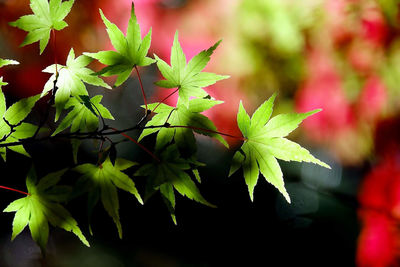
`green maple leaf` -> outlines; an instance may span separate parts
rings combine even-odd
[[[217,130],[213,122],[200,113],[218,104],[224,103],[221,101],[217,101],[206,99],[192,99],[189,103],[188,107],[179,103],[177,108],[161,103],[156,110],[157,114],[149,121],[147,122],[146,126],[153,126],[164,125],[168,118],[168,123],[172,126],[188,126],[215,131]],[[158,150],[169,144],[174,139],[179,148],[189,148],[192,153],[196,151],[195,139],[193,131],[201,134],[216,138],[218,140],[228,148],[228,143],[218,134],[197,129],[177,128],[173,128],[159,127],[161,128],[144,129],[139,138],[139,142],[142,138],[158,131],[156,142],[156,149]],[[159,103],[153,103],[148,105],[149,110],[154,109]]]
[[[89,246],[88,242],[78,226],[77,222],[65,208],[57,202],[65,201],[65,187],[61,186],[55,186],[59,181],[61,176],[65,173],[66,169],[46,175],[37,183],[36,173],[33,168],[29,172],[26,180],[26,184],[29,195],[23,198],[18,199],[9,204],[3,212],[16,212],[14,218],[13,222],[12,241],[28,224],[33,239],[40,247],[43,252],[45,251],[49,233],[49,229],[48,222],[52,225],[74,233],[85,245]]]
[[[72,169],[82,174],[78,182],[78,187],[89,192],[88,201],[89,215],[91,214],[92,210],[100,198],[105,209],[112,218],[117,228],[120,238],[122,238],[122,228],[119,216],[119,203],[117,191],[117,187],[134,195],[141,204],[144,204],[136,188],[134,182],[122,171],[137,164],[123,159],[117,159],[114,166],[108,157],[101,165],[85,164],[80,165]]]
[[[68,114],[61,122],[56,129],[52,135],[53,136],[59,133],[69,127],[71,127],[71,132],[89,132],[93,131],[97,129],[99,125],[99,118],[97,115],[97,109],[100,113],[101,117],[108,119],[114,119],[109,110],[102,105],[100,103],[103,96],[101,95],[96,95],[90,99],[91,104],[96,107],[96,111],[91,110],[87,107],[85,103],[80,101],[77,97],[71,97],[64,107],[67,109],[72,107],[73,108]]]
[[[58,0],[50,0],[50,4],[47,0],[30,0],[30,7],[34,14],[22,16],[18,20],[9,23],[10,25],[21,29],[28,32],[28,34],[20,46],[24,46],[39,41],[40,43],[40,54],[42,54],[48,43],[50,38],[50,34],[51,30],[61,30],[68,26],[64,19],[70,11],[75,0],[66,1]]]
[[[7,59],[1,59],[0,57],[0,68],[7,65],[18,65],[19,63],[18,61]]]
[[[147,55],[151,42],[151,35],[152,31],[151,29],[145,37],[141,40],[141,31],[135,13],[133,1],[132,3],[131,14],[127,31],[125,36],[117,26],[109,21],[104,15],[100,8],[100,13],[103,21],[107,28],[107,32],[112,44],[116,51],[102,51],[95,53],[83,53],[98,60],[103,64],[109,65],[97,73],[105,76],[119,75],[118,76],[114,86],[119,86],[128,79],[133,69],[137,66],[147,66],[154,63],[154,59],[147,57]]]
[[[14,60],[6,59],[1,59],[0,57],[0,68],[7,65],[15,65],[19,64],[19,62]],[[9,83],[3,82],[3,77],[0,77],[0,89],[1,91],[2,86],[6,85]]]
[[[0,139],[2,139],[1,144],[16,142],[20,140],[28,138],[33,136],[37,129],[37,126],[27,123],[21,123],[28,115],[40,97],[40,94],[30,97],[22,99],[12,105],[7,109],[5,97],[1,89],[0,91]],[[23,145],[17,145],[15,146],[10,146],[7,148],[13,151],[24,155],[29,157],[29,155],[24,148]],[[0,154],[5,162],[6,159],[6,147],[0,147]],[[0,77],[0,85],[2,80]],[[13,129],[10,127],[13,126]]]
[[[237,117],[238,125],[243,135],[246,139],[240,150],[235,153],[229,176],[231,175],[241,167],[243,168],[244,177],[249,190],[251,200],[253,200],[253,193],[260,171],[265,179],[277,188],[290,204],[290,198],[284,186],[283,174],[279,165],[277,159],[288,161],[311,162],[327,168],[331,168],[327,164],[315,158],[305,149],[296,143],[284,138],[297,127],[306,118],[320,111],[321,110],[314,110],[306,113],[294,114],[281,114],[269,119],[272,113],[274,100],[276,96],[275,93],[255,111],[251,118],[246,112],[241,102],[239,108]]]
[[[89,57],[84,55],[75,58],[74,50],[71,48],[67,59],[66,66],[58,65],[53,64],[44,69],[43,72],[54,73],[46,83],[42,92],[42,96],[43,96],[53,89],[57,73],[58,75],[56,86],[58,88],[55,94],[55,100],[56,112],[55,121],[57,121],[62,110],[71,96],[88,95],[88,93],[84,82],[92,85],[104,87],[110,89],[112,88],[100,78],[94,75],[93,71],[85,67],[93,60]]]
[[[157,81],[156,85],[166,88],[179,88],[179,99],[184,105],[188,106],[190,96],[201,98],[209,95],[202,88],[213,84],[220,80],[229,78],[229,76],[218,75],[213,73],[203,72],[202,71],[206,66],[210,59],[210,57],[221,41],[218,42],[208,49],[201,52],[195,56],[187,63],[185,55],[178,40],[178,32],[176,32],[171,50],[170,62],[172,66],[170,66],[156,55],[157,65],[165,80]]]
[[[176,225],[175,206],[175,198],[174,189],[179,192],[183,196],[185,196],[200,203],[212,207],[216,207],[204,199],[196,185],[186,171],[191,169],[191,164],[199,165],[191,159],[183,159],[180,155],[176,146],[175,145],[171,145],[164,150],[159,156],[160,162],[156,162],[142,166],[134,175],[137,176],[148,176],[147,190],[148,194],[152,194],[155,191],[159,190],[171,214],[171,217]]]
[[[102,105],[100,103],[103,96],[101,95],[97,95],[91,98],[85,96],[81,96],[78,98],[84,98],[85,100],[81,99],[82,103],[77,97],[71,97],[64,107],[66,109],[73,108],[65,117],[60,123],[52,135],[53,136],[61,132],[71,126],[70,132],[89,132],[94,131],[98,128],[99,124],[99,116],[105,119],[114,119],[109,110]],[[73,149],[73,154],[74,162],[77,163],[77,155],[81,140],[77,139],[72,139],[71,141]],[[100,115],[98,116],[97,112],[100,112]],[[94,110],[93,105],[95,108]]]
[[[4,144],[16,142],[25,139],[29,138],[33,136],[37,129],[37,126],[29,123],[23,123],[18,126],[14,128],[14,132],[11,133],[4,141],[0,142],[0,144]],[[8,149],[25,156],[30,157],[30,156],[23,146],[22,143],[21,145],[9,146],[7,148]],[[6,161],[6,151],[6,147],[0,147],[0,154],[4,161]],[[2,134],[8,134],[11,130],[11,128],[7,125],[3,125],[2,130]]]

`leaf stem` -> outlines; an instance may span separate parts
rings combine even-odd
[[[12,188],[4,186],[1,186],[0,184],[0,188],[16,192],[27,195],[29,196],[30,194],[26,192],[22,191]]]
[[[145,94],[143,85],[140,74],[136,65],[135,64],[135,69],[138,76],[139,81],[141,89],[141,91],[142,93],[145,106],[145,112],[147,115],[147,111],[148,109],[146,96]]]
[[[162,103],[174,94],[179,90],[179,87],[172,92],[172,93],[167,96],[156,105],[156,107],[151,111],[154,112],[161,104]]]
[[[103,129],[107,129],[108,127],[105,123],[104,117],[102,115],[99,110],[96,106],[95,104],[90,101],[91,106],[93,106],[97,112],[98,114],[98,118],[99,116],[101,120],[103,125]]]
[[[56,68],[56,77],[58,77],[58,69],[57,56],[56,52],[57,54],[56,38],[56,33],[54,29],[51,30],[52,34],[52,42],[53,48],[54,60]]]

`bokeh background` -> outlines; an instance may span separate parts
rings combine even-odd
[[[135,0],[136,13],[143,32],[153,29],[151,52],[168,61],[175,30],[179,30],[180,43],[189,58],[221,39],[221,43],[206,70],[232,77],[206,89],[210,95],[225,102],[207,113],[221,132],[240,135],[235,119],[240,99],[250,113],[273,93],[278,92],[275,113],[302,112],[321,107],[323,111],[309,118],[290,136],[332,167],[329,171],[311,164],[281,162],[287,189],[293,200],[291,205],[287,204],[274,188],[261,178],[255,192],[255,201],[251,204],[241,172],[228,179],[229,162],[239,142],[227,138],[233,150],[226,150],[213,140],[200,137],[199,159],[209,165],[201,170],[203,181],[200,188],[206,199],[217,205],[217,209],[207,208],[183,198],[178,199],[177,210],[178,226],[174,226],[159,196],[152,197],[143,207],[136,204],[128,194],[120,193],[121,215],[125,239],[119,240],[111,220],[99,206],[92,220],[95,235],[89,239],[93,248],[85,248],[70,234],[52,228],[49,243],[49,257],[40,260],[39,251],[27,232],[10,243],[12,214],[3,214],[0,220],[0,266],[283,266],[297,264],[312,266],[400,266],[400,21],[399,0]],[[16,59],[21,65],[1,69],[0,74],[8,84],[3,89],[9,101],[39,93],[49,77],[40,71],[56,60],[63,64],[71,46],[77,54],[112,49],[98,11],[98,7],[125,32],[130,14],[131,0],[77,0],[66,20],[70,26],[57,34],[55,46],[50,44],[40,58],[38,44],[18,48],[26,33],[11,27],[7,23],[31,12],[27,0],[0,0],[0,57]],[[2,184],[24,188],[23,178],[33,161],[42,174],[72,163],[71,149],[66,141],[28,147],[32,160],[10,153],[7,164],[0,164]],[[133,109],[142,103],[137,77],[133,74],[128,82],[112,92],[91,88],[93,94],[104,93],[106,105],[118,120],[114,125],[121,127],[134,123],[143,111]],[[155,67],[141,70],[148,97],[155,102],[172,92],[153,85],[160,77]],[[85,197],[71,202],[68,206],[86,233]],[[119,147],[119,155],[135,160],[144,155],[133,144]],[[4,207],[17,196],[11,192],[0,192],[0,206]],[[80,160],[93,158],[93,145],[88,144]],[[44,102],[37,105],[37,116],[44,111]],[[99,70],[101,66],[93,64],[91,68]],[[173,104],[176,99],[170,98],[167,103]]]

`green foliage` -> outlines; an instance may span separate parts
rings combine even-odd
[[[18,65],[19,63],[18,61],[7,59],[1,59],[0,57],[0,68],[7,65]]]
[[[71,96],[88,95],[84,82],[92,85],[104,87],[110,89],[110,86],[105,83],[102,79],[94,75],[93,71],[85,67],[93,60],[89,57],[84,55],[75,58],[74,50],[71,48],[67,59],[66,66],[58,65],[54,64],[44,69],[43,72],[52,73],[54,74],[52,75],[45,85],[41,96],[45,95],[54,88],[54,82],[57,78],[55,97],[56,114],[55,121],[57,121],[61,113]]]
[[[176,32],[171,50],[171,56],[170,58],[171,66],[157,56],[155,55],[157,61],[157,65],[165,80],[157,81],[156,85],[166,88],[179,88],[179,101],[186,106],[189,107],[189,99],[191,96],[200,98],[205,97],[208,95],[202,88],[213,84],[220,80],[229,78],[229,76],[224,76],[206,72],[201,72],[206,66],[210,59],[210,57],[221,41],[218,42],[207,50],[201,52],[195,56],[186,64],[186,57],[178,40],[178,32]]]
[[[186,171],[192,169],[191,164],[196,163],[189,159],[185,159],[181,157],[176,146],[173,144],[160,153],[159,161],[144,165],[135,174],[135,176],[144,176],[148,177],[147,182],[147,194],[150,195],[159,190],[171,214],[171,217],[176,225],[175,206],[175,198],[174,189],[184,196],[210,207],[216,207],[204,199],[196,185]]]
[[[59,190],[65,188],[58,186],[54,186],[59,182],[61,176],[65,173],[66,169],[57,172],[51,173],[44,177],[37,183],[35,170],[32,168],[28,174],[26,181],[26,185],[28,190],[29,195],[23,198],[18,199],[9,204],[3,212],[16,212],[13,223],[12,241],[28,225],[33,238],[39,245],[43,251],[45,251],[49,233],[48,222],[52,225],[74,233],[86,246],[90,246],[88,242],[78,226],[77,222],[71,215],[59,202],[65,200],[65,190]]]
[[[4,145],[15,142],[32,137],[36,131],[38,127],[35,125],[28,123],[23,123],[14,128],[14,131],[10,134],[4,135],[3,138],[6,137],[4,141],[0,142],[0,144],[4,144]],[[22,144],[20,145],[9,146],[8,149],[28,157],[30,157],[30,156]],[[4,122],[0,124],[0,125],[1,126],[3,126],[1,130],[2,134],[9,133],[10,131],[10,126],[5,126]],[[0,147],[0,154],[2,157],[5,162],[6,160],[6,147]]]
[[[95,106],[100,113],[99,115],[93,109],[89,109],[87,105],[84,101],[80,102],[78,98],[74,97],[69,98],[69,101],[65,104],[65,109],[73,108],[60,123],[57,128],[53,133],[53,136],[70,127],[71,127],[71,132],[88,132],[93,131],[97,129],[99,125],[99,116],[103,117],[102,118],[115,120],[109,111],[109,110],[102,105],[100,103],[103,96],[101,95],[96,95],[90,99],[91,105]]]
[[[15,103],[7,109],[4,94],[0,89],[0,115],[2,119],[0,122],[0,137],[1,139],[0,144],[5,144],[14,142],[31,137],[33,136],[37,129],[37,126],[27,123],[22,122],[28,115],[37,101],[40,97],[40,95],[36,95],[28,98],[23,99]],[[29,156],[22,144],[20,145],[13,146],[7,147],[11,150],[29,157]],[[0,147],[0,153],[4,161],[6,160],[6,147]]]
[[[106,119],[115,120],[108,109],[101,104],[102,95],[96,95],[90,98],[85,83],[111,89],[98,75],[108,76],[117,75],[116,87],[128,79],[133,69],[139,66],[148,66],[156,61],[147,56],[151,41],[151,31],[142,39],[133,4],[126,35],[100,12],[110,40],[116,51],[100,51],[96,53],[85,53],[77,58],[71,47],[65,66],[56,64],[47,67],[43,71],[52,74],[41,94],[22,99],[7,108],[4,94],[0,89],[0,153],[5,161],[7,149],[30,157],[23,146],[27,143],[65,139],[71,140],[75,165],[45,176],[38,183],[33,168],[29,171],[26,181],[28,192],[26,197],[15,200],[3,211],[16,212],[13,223],[13,240],[28,224],[33,238],[45,252],[49,231],[48,223],[74,233],[85,245],[89,244],[69,212],[59,202],[72,201],[76,197],[87,193],[88,204],[89,230],[91,234],[90,218],[94,207],[100,200],[117,227],[119,237],[123,237],[119,213],[119,201],[117,187],[135,196],[139,203],[144,204],[133,181],[125,171],[135,166],[134,175],[146,177],[146,200],[159,190],[175,224],[176,220],[175,208],[176,204],[175,190],[181,195],[210,207],[215,207],[202,196],[197,186],[201,181],[199,168],[206,165],[196,160],[197,145],[194,133],[202,134],[216,139],[228,148],[228,144],[221,135],[229,136],[245,142],[234,155],[230,175],[242,167],[251,198],[260,173],[282,193],[289,203],[290,199],[285,189],[281,170],[277,160],[313,162],[329,169],[329,166],[315,158],[305,149],[285,137],[305,119],[320,110],[299,114],[282,114],[270,119],[275,95],[259,107],[250,118],[240,102],[237,120],[243,137],[237,137],[218,131],[213,123],[203,112],[223,102],[212,99],[203,88],[229,77],[203,71],[220,42],[201,52],[187,62],[176,33],[171,50],[170,66],[156,55],[157,66],[165,79],[155,83],[160,87],[175,88],[179,95],[176,108],[160,102],[148,104],[143,93],[147,113],[140,121],[121,130],[113,128]],[[40,41],[40,54],[45,49],[50,37],[50,31],[60,30],[68,25],[63,21],[75,1],[47,0],[31,0],[31,8],[34,14],[25,16],[10,24],[29,32],[22,45]],[[149,163],[144,156],[139,163],[116,157],[116,145],[121,142],[109,137],[118,134],[134,142],[154,159]],[[96,152],[97,164],[82,162],[78,166],[78,149],[82,140],[97,140],[100,145]],[[49,95],[46,115],[36,125],[25,121],[40,98]],[[81,173],[80,177],[73,188],[56,185],[68,169]],[[124,132],[141,131],[139,141],[153,133],[157,135],[153,152]],[[44,136],[38,136],[49,117],[52,103],[55,107],[55,122],[65,112],[53,131]],[[86,67],[95,59],[108,66],[97,73]],[[0,59],[0,67],[19,62]],[[0,87],[6,84],[0,76]]]
[[[160,150],[167,145],[174,139],[175,143],[182,149],[189,149],[193,154],[196,150],[196,145],[193,131],[208,136],[214,137],[227,147],[228,145],[224,139],[219,134],[215,133],[216,129],[214,123],[205,116],[199,113],[210,108],[215,105],[223,103],[222,101],[217,101],[206,99],[194,99],[189,102],[189,107],[179,103],[176,108],[160,103],[154,103],[147,106],[151,109],[154,109],[158,104],[157,113],[145,126],[164,126],[166,122],[173,126],[175,125],[182,126],[194,127],[194,129],[182,128],[169,128],[163,127],[148,129],[144,129],[139,138],[139,142],[142,138],[158,131],[156,142],[156,150]],[[204,130],[212,130],[209,132]]]
[[[235,153],[229,176],[242,167],[245,180],[249,190],[251,201],[253,197],[254,188],[258,180],[259,172],[261,172],[267,181],[273,185],[282,193],[286,200],[290,203],[290,198],[284,186],[283,175],[277,160],[278,159],[287,161],[310,162],[329,168],[329,166],[321,161],[313,157],[308,151],[297,144],[285,138],[291,132],[306,118],[320,111],[316,110],[300,114],[281,114],[274,117],[270,120],[273,109],[273,104],[276,95],[273,95],[258,108],[250,119],[241,102],[237,116],[238,125],[243,135],[246,139],[240,150]]]
[[[1,59],[0,57],[0,68],[7,65],[18,65],[19,63],[18,61],[7,59]],[[0,77],[0,91],[3,85],[7,85],[7,83],[5,82],[3,82],[3,77]]]
[[[64,1],[60,0],[50,0],[50,4],[47,0],[30,0],[30,7],[34,14],[23,16],[14,22],[10,22],[10,25],[21,29],[28,32],[28,34],[20,46],[24,46],[39,41],[40,43],[40,54],[42,54],[48,43],[50,38],[50,32],[53,30],[61,30],[68,26],[64,19],[70,11],[75,0]]]
[[[80,165],[72,169],[82,174],[78,183],[78,189],[88,191],[88,213],[91,214],[92,210],[100,198],[105,209],[112,218],[118,230],[119,237],[122,238],[122,228],[119,217],[119,202],[118,198],[117,187],[134,195],[141,204],[144,204],[137,190],[133,181],[124,173],[122,171],[136,165],[136,163],[121,159],[117,159],[114,166],[108,157],[104,162],[98,165],[89,164],[89,163]]]
[[[56,135],[69,127],[70,127],[70,132],[74,133],[77,132],[89,132],[94,131],[98,129],[99,123],[99,117],[105,119],[110,119],[114,120],[114,118],[111,114],[107,108],[100,104],[100,102],[103,96],[99,95],[93,97],[90,99],[87,95],[79,96],[82,102],[75,97],[71,97],[65,106],[65,109],[73,108],[65,117],[60,123],[57,128],[53,133],[52,136]],[[82,140],[74,139],[71,142],[73,149],[73,154],[74,162],[77,163],[78,150]],[[97,115],[97,111],[101,113]],[[93,109],[94,106],[96,110]]]
[[[112,44],[116,51],[102,51],[95,53],[86,53],[84,54],[98,60],[102,63],[109,66],[102,69],[98,74],[105,76],[119,75],[114,86],[119,86],[127,80],[135,66],[147,66],[155,62],[150,57],[146,57],[151,43],[151,29],[145,37],[141,40],[141,31],[135,14],[133,1],[132,3],[131,14],[126,35],[126,37],[117,26],[109,21],[104,15],[100,8],[100,13],[103,21],[107,28],[107,32]]]

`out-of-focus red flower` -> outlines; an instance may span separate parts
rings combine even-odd
[[[400,255],[399,251],[400,239],[400,230],[398,227],[400,224],[400,154],[391,153],[386,155],[380,164],[374,167],[372,171],[366,176],[361,187],[358,195],[360,206],[359,217],[362,223],[362,229],[358,240],[357,261],[358,266],[365,267],[369,266],[373,267],[380,266],[399,266]]]
[[[360,206],[359,211],[359,216],[362,226],[358,242],[357,257],[357,264],[361,267],[400,266],[400,177],[400,118],[398,117],[380,122],[377,127],[375,138],[376,156],[380,159],[380,163],[374,167],[365,177],[359,191],[358,198]]]
[[[400,219],[400,159],[399,155],[394,154],[385,157],[381,164],[377,165],[365,178],[359,192],[359,201],[361,206],[371,210],[380,211],[396,218]]]
[[[363,11],[362,24],[362,28],[361,37],[366,40],[367,40],[377,46],[383,46],[386,40],[388,33],[388,28],[382,13],[376,3],[370,7],[365,7],[367,8]]]
[[[303,86],[298,91],[296,97],[296,107],[299,112],[304,112],[319,108],[322,108],[323,112],[321,112],[304,121],[303,125],[307,132],[314,140],[318,141],[331,140],[337,136],[342,132],[347,130],[352,126],[353,120],[350,104],[345,97],[341,82],[340,76],[336,71],[330,59],[329,55],[320,51],[316,50],[309,54],[308,62],[309,70],[309,74]]]
[[[367,79],[364,85],[360,96],[358,100],[357,106],[359,115],[360,118],[369,122],[371,122],[379,118],[385,105],[387,100],[387,96],[386,87],[378,76],[372,76]]]
[[[358,241],[357,254],[356,258],[357,266],[362,267],[378,267],[399,266],[397,262],[399,258],[398,247],[399,230],[396,228],[398,223],[389,218],[385,215],[378,212],[370,211],[372,212],[363,212],[362,217],[362,229]]]

